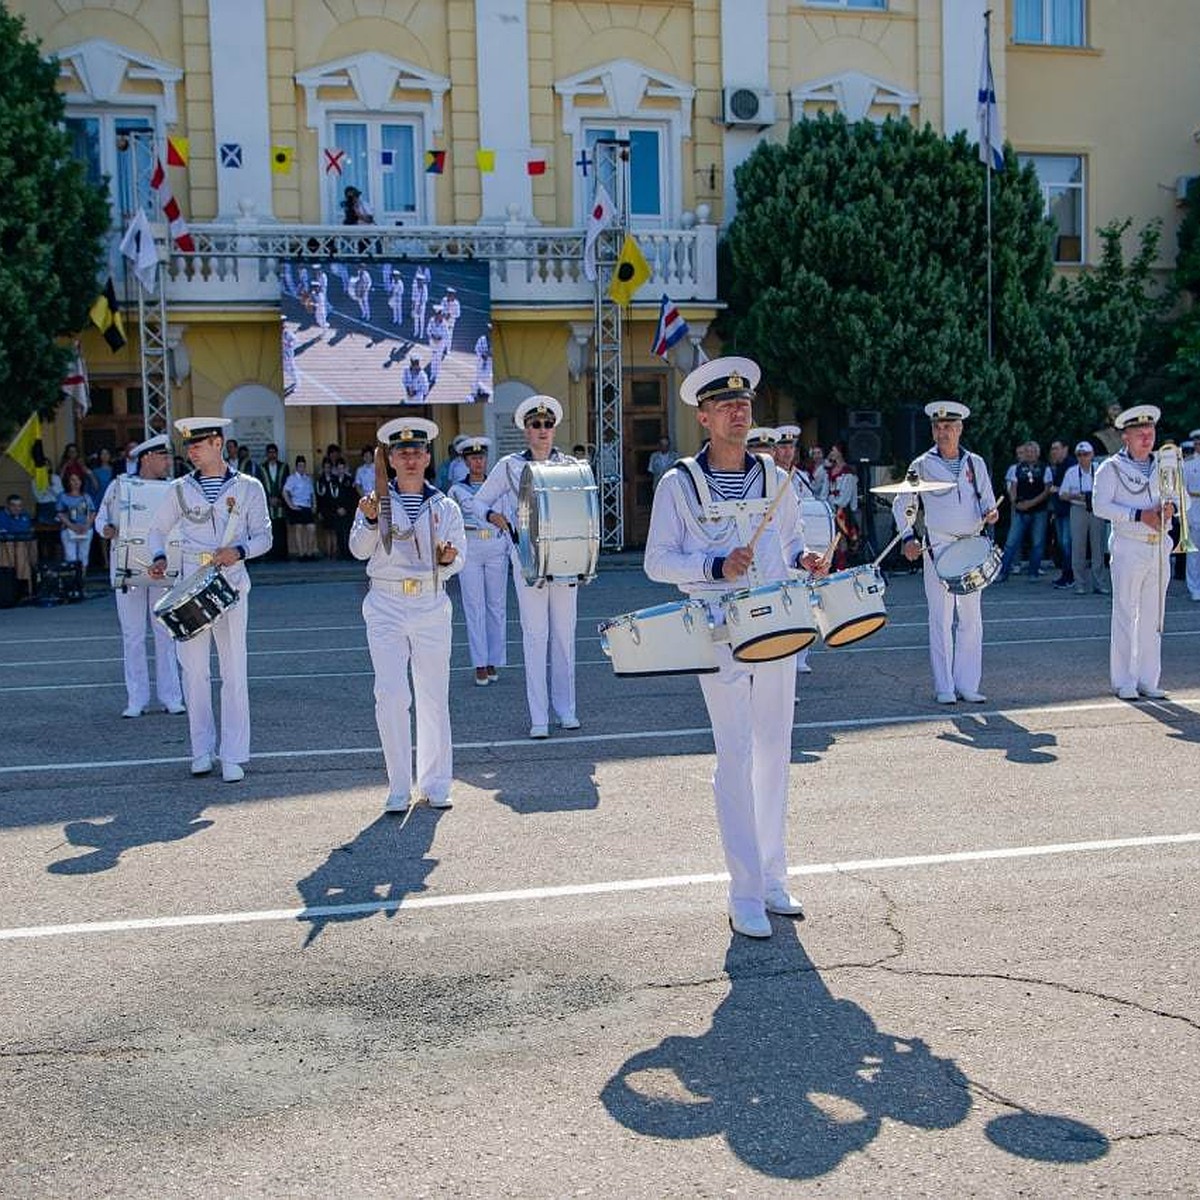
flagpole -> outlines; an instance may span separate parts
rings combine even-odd
[[[987,354],[990,362],[993,357],[993,270],[992,247],[992,137],[991,119],[992,107],[989,99],[986,104],[985,115],[986,155],[986,269],[987,291]],[[990,27],[991,9],[984,11],[985,33],[985,59],[987,66],[987,88],[994,89],[990,55]]]

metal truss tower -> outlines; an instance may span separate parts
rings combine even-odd
[[[628,224],[629,202],[629,140],[607,139],[597,141],[594,150],[597,179],[608,187],[617,211],[614,223],[600,235],[597,246],[597,272],[594,305],[595,385],[595,420],[601,527],[600,540],[601,550],[622,550],[624,545],[623,411],[622,310],[608,295],[613,271]]]
[[[138,316],[141,380],[142,384],[145,438],[172,431],[172,416],[167,314],[165,294],[165,274],[161,262],[156,269],[155,295],[149,296],[138,281]]]

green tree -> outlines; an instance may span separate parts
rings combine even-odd
[[[1062,429],[1093,428],[1094,406],[1127,385],[1139,334],[1128,319],[1142,278],[1128,278],[1119,257],[1119,234],[1106,241],[1103,283],[1053,286],[1050,225],[1035,174],[1006,150],[1006,169],[992,176],[991,224],[993,354],[988,354],[986,178],[974,145],[961,133],[950,139],[901,121],[850,123],[840,115],[799,122],[785,144],[762,144],[735,173],[739,207],[724,246],[722,290],[730,305],[720,327],[731,352],[746,353],[760,362],[769,383],[791,395],[801,416],[836,406],[883,411],[954,394],[971,406],[970,445],[988,456],[1022,438]],[[1106,333],[1120,341],[1098,355],[1096,341]],[[1140,256],[1133,271],[1149,269]],[[1116,262],[1106,257],[1115,242]]]
[[[0,366],[0,436],[9,436],[35,409],[48,416],[61,399],[60,388],[71,354],[59,339],[85,326],[89,304],[95,298],[109,216],[106,192],[86,182],[82,165],[72,157],[62,121],[65,106],[55,89],[58,63],[43,58],[38,44],[27,37],[23,22],[0,7],[0,177],[5,181],[0,196]]]
[[[1182,308],[1175,319],[1164,326],[1163,347],[1166,381],[1162,394],[1154,398],[1163,407],[1164,423],[1184,433],[1200,424],[1200,267],[1200,176],[1192,179],[1186,194],[1185,211],[1178,233],[1178,250],[1174,278]]]

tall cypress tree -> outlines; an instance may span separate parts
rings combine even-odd
[[[82,164],[72,157],[62,122],[65,105],[55,89],[58,63],[43,58],[38,44],[27,36],[22,20],[0,7],[0,178],[4,181],[0,196],[0,332],[0,436],[8,436],[36,409],[48,415],[60,400],[60,388],[71,352],[56,340],[85,326],[89,304],[95,298],[109,216],[106,192],[87,183]]]

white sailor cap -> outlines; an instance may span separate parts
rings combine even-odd
[[[923,410],[932,420],[963,420],[970,416],[970,408],[960,402],[950,399],[945,399],[928,403]]]
[[[775,429],[768,427],[755,427],[750,430],[747,436],[747,445],[753,445],[770,447],[776,444],[778,440]]]
[[[198,416],[194,417],[181,418],[174,421],[174,427],[181,435],[186,443],[198,441],[215,434],[224,437],[226,428],[233,423],[230,418]]]
[[[1161,410],[1153,405],[1145,404],[1131,407],[1118,414],[1114,420],[1115,427],[1119,430],[1157,424],[1161,417]]]
[[[1195,449],[1195,441],[1191,437],[1180,442],[1180,448],[1183,453],[1192,453]]]
[[[1094,454],[1094,448],[1089,441],[1083,440],[1075,444],[1074,451],[1076,455],[1083,453],[1090,454]]]
[[[551,396],[539,394],[528,397],[518,405],[514,413],[514,423],[517,429],[524,430],[526,421],[533,417],[540,417],[553,416],[556,425],[562,421],[563,411],[561,403]]]
[[[427,450],[438,434],[438,426],[432,421],[416,417],[400,417],[386,423],[377,430],[378,441],[390,449],[408,447],[418,447]]]
[[[472,454],[486,454],[491,450],[492,442],[490,438],[480,435],[462,435],[456,440],[455,447],[460,456],[464,456]]]
[[[1195,440],[1200,440],[1200,429],[1194,429],[1188,433],[1188,438]]]
[[[160,434],[146,440],[133,447],[129,455],[133,460],[140,461],[141,455],[159,450],[169,453],[171,449],[171,440],[167,434]]]
[[[680,398],[686,405],[697,406],[707,400],[738,399],[753,399],[762,372],[754,361],[744,357],[728,356],[709,360],[688,374],[680,386]]]
[[[792,424],[778,426],[775,428],[776,442],[781,445],[789,445],[798,443],[801,437],[802,431],[800,427]]]

